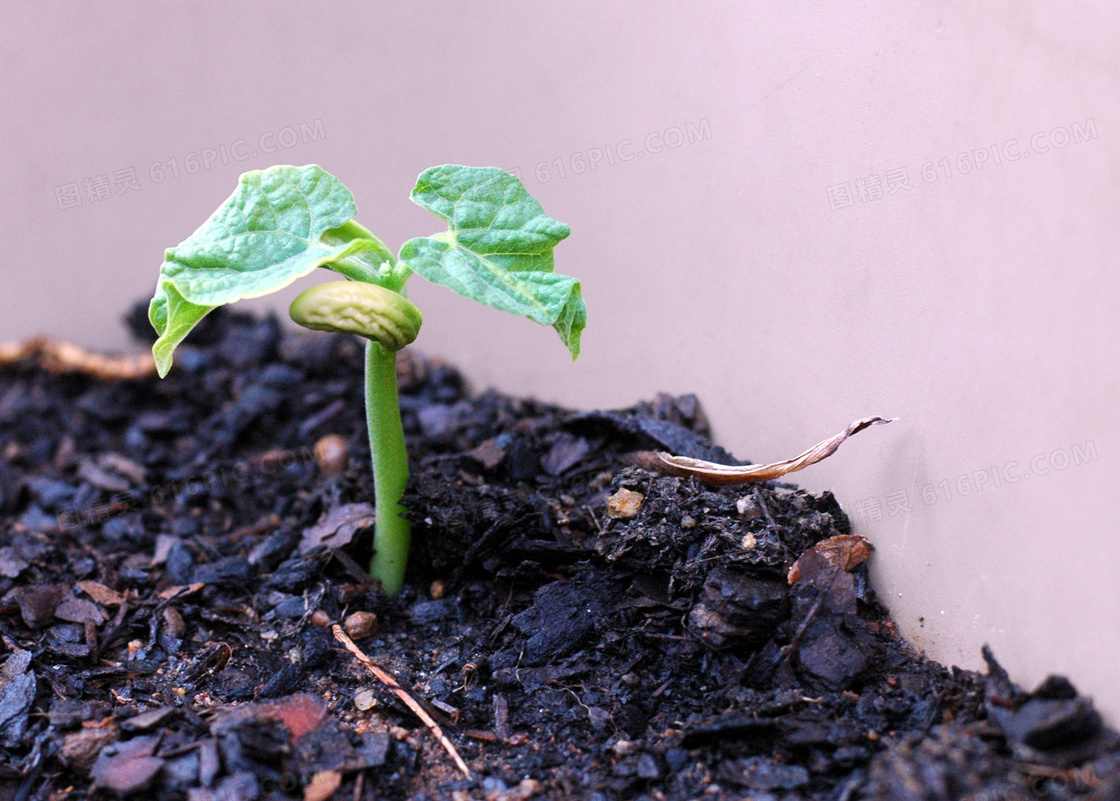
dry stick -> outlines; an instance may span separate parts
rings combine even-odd
[[[400,686],[392,676],[370,660],[345,633],[339,625],[335,624],[331,627],[335,638],[342,644],[380,681],[386,686],[411,709],[431,731],[452,758],[458,767],[468,779],[472,778],[471,771],[437,723],[409,693]]]
[[[73,372],[82,373],[105,380],[124,380],[142,378],[155,373],[155,362],[150,354],[135,356],[107,356],[95,353],[73,344],[42,337],[37,337],[23,342],[0,343],[0,366],[33,359],[41,363],[43,367],[54,372]]]
[[[768,523],[769,530],[774,534],[778,536],[779,530],[771,514],[760,490],[758,486],[754,486],[754,493],[753,493],[761,508]]]
[[[846,439],[872,425],[885,424],[898,418],[867,417],[853,422],[842,432],[818,443],[796,457],[779,462],[765,465],[727,465],[660,452],[643,454],[643,461],[648,465],[667,473],[683,477],[697,477],[703,483],[710,486],[736,485],[753,482],[762,482],[776,479],[814,464],[832,455]]]

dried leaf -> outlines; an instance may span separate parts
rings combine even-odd
[[[304,555],[322,544],[334,550],[348,545],[357,533],[374,525],[376,521],[376,512],[369,503],[351,503],[334,508],[321,517],[317,523],[303,532],[299,546],[299,552]]]
[[[155,728],[166,719],[177,712],[177,708],[170,706],[163,706],[133,716],[121,721],[121,727],[124,731],[133,732],[144,732]]]
[[[828,567],[850,571],[867,560],[871,552],[871,546],[864,537],[857,535],[838,535],[819,542],[800,556],[788,573],[788,583],[792,585],[802,580],[803,561],[810,554],[821,558]]]
[[[164,600],[174,599],[195,593],[207,585],[203,582],[199,582],[186,585],[178,585],[167,588],[159,593],[159,597]]]
[[[124,595],[97,582],[91,581],[79,581],[76,586],[80,589],[97,603],[106,606],[118,606],[124,603],[125,599]]]
[[[326,801],[331,798],[342,782],[342,775],[338,770],[319,771],[313,775],[309,784],[304,787],[304,801]]]
[[[726,465],[659,452],[651,454],[650,466],[674,475],[699,478],[702,483],[715,486],[732,485],[773,480],[816,463],[832,455],[846,439],[872,425],[892,422],[895,418],[868,417],[853,422],[843,432],[812,447],[795,458],[766,465],[750,465],[746,466]]]

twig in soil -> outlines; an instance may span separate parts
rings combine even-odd
[[[362,586],[371,587],[375,584],[375,580],[350,556],[341,549],[333,549],[331,552],[331,558],[338,563],[355,582]]]
[[[153,357],[147,354],[132,356],[107,356],[94,353],[74,344],[55,340],[45,337],[37,337],[25,341],[0,344],[0,366],[16,363],[25,360],[35,360],[48,370],[61,373],[76,372],[109,381],[143,378],[155,373],[155,363]]]
[[[508,703],[504,696],[500,693],[495,693],[493,701],[495,725],[494,731],[499,740],[503,741],[507,740],[509,736],[508,719]]]
[[[335,638],[379,680],[395,694],[429,729],[449,754],[462,773],[469,779],[473,778],[470,770],[453,745],[436,722],[410,694],[400,686],[392,676],[374,663],[344,632],[339,625],[335,624],[331,627]]]
[[[753,493],[761,508],[771,533],[776,535],[780,532],[775,521],[770,512],[760,489],[756,486]]]

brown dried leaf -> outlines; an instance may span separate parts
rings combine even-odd
[[[299,553],[306,554],[320,545],[335,549],[348,545],[357,533],[374,525],[376,521],[376,513],[373,506],[367,503],[351,503],[334,508],[321,517],[317,523],[303,532],[299,546]]]
[[[699,478],[702,483],[715,486],[732,485],[773,480],[816,463],[832,455],[846,439],[872,425],[892,422],[895,418],[868,417],[853,422],[842,433],[821,442],[794,458],[766,465],[750,465],[746,466],[726,465],[685,457],[675,456],[662,452],[652,453],[650,463],[652,467],[674,475]]]
[[[159,597],[165,600],[177,598],[192,594],[200,590],[206,586],[205,583],[200,582],[187,585],[178,585],[167,588],[159,593]]]
[[[809,553],[821,558],[827,566],[849,572],[869,558],[872,548],[864,537],[857,535],[838,535],[819,542],[800,556],[788,572],[788,583],[792,585],[802,580],[803,561]],[[819,564],[821,560],[812,560]]]
[[[342,775],[338,770],[319,771],[313,775],[309,784],[304,787],[304,801],[328,801],[342,783]]]
[[[102,584],[92,581],[79,581],[76,586],[80,589],[97,603],[106,606],[118,606],[124,603],[125,599],[124,595]]]

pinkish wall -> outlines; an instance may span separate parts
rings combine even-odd
[[[417,283],[411,295],[427,316],[418,347],[456,360],[475,381],[583,407],[623,405],[661,390],[700,394],[724,442],[740,455],[766,461],[788,457],[861,415],[898,415],[901,421],[863,434],[801,480],[812,489],[833,488],[878,548],[873,567],[904,632],[942,661],[977,667],[979,645],[989,641],[1017,679],[1030,685],[1051,670],[1066,672],[1120,719],[1112,667],[1120,657],[1120,549],[1114,504],[1119,464],[1120,224],[1120,9],[997,1],[978,11],[947,2],[838,4],[577,2],[533,5],[503,2],[335,3],[329,15],[306,4],[244,2],[109,6],[57,2],[0,6],[0,240],[3,244],[1,341],[41,332],[111,349],[129,346],[117,320],[129,302],[151,291],[163,248],[181,241],[231,192],[239,172],[279,162],[322,164],[355,190],[362,220],[393,244],[434,230],[431,217],[405,200],[418,171],[435,163],[458,162],[520,168],[532,193],[574,232],[556,253],[560,270],[582,277],[591,317],[581,360],[572,366],[551,333]],[[91,202],[83,183],[105,176],[110,196]],[[578,169],[602,151],[594,171]]]

